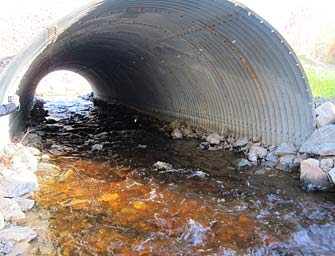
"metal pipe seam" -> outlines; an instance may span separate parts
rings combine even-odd
[[[265,144],[277,145],[283,142],[290,142],[299,146],[310,136],[314,128],[315,118],[310,88],[304,72],[293,50],[278,32],[267,22],[245,6],[226,0],[183,0],[100,0],[92,3],[71,14],[47,29],[27,48],[18,55],[0,76],[0,90],[3,102],[6,95],[19,89],[22,99],[23,112],[12,118],[11,127],[15,131],[24,121],[28,112],[28,106],[33,97],[39,82],[45,75],[53,71],[63,69],[77,72],[89,80],[96,96],[103,100],[128,106],[159,118],[169,120],[180,119],[190,124],[223,134],[238,137],[260,137]]]

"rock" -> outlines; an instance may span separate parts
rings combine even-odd
[[[266,156],[268,152],[267,149],[260,146],[256,146],[254,144],[250,149],[249,154],[255,154],[259,159],[260,157],[260,159],[265,157]]]
[[[254,164],[252,165],[257,165],[257,162],[258,158],[256,154],[254,153],[249,153],[248,156],[248,160],[252,162]]]
[[[17,221],[25,219],[25,215],[21,210],[17,202],[11,199],[4,198],[0,198],[0,210],[2,213],[6,221]]]
[[[17,202],[21,210],[21,211],[26,212],[32,209],[35,204],[35,201],[30,199],[27,199],[19,197],[20,198],[14,198],[13,200]]]
[[[5,226],[5,219],[3,214],[2,213],[1,211],[0,213],[0,230],[4,228]]]
[[[212,235],[209,228],[205,227],[204,227],[199,223],[191,219],[188,222],[187,228],[183,234],[181,235],[180,240],[181,240],[188,244],[195,246],[203,246],[207,239],[208,240],[208,235]]]
[[[307,158],[305,158],[301,156],[297,156],[294,160],[293,162],[293,166],[296,167],[300,167],[301,162],[306,159]]]
[[[235,147],[242,147],[246,146],[249,142],[249,139],[246,137],[242,137],[244,138],[241,138],[236,141],[235,142],[233,145]]]
[[[183,137],[183,135],[181,131],[179,130],[181,129],[175,128],[171,134],[171,137],[176,140],[178,139],[182,139]]]
[[[216,133],[213,133],[211,134],[206,137],[206,141],[210,144],[213,145],[217,145],[221,143],[221,141],[225,140],[224,139],[223,137]]]
[[[246,159],[241,158],[243,159],[238,159],[234,161],[234,164],[238,167],[240,168],[245,167],[251,167],[253,166],[252,162],[251,162]]]
[[[29,242],[34,239],[36,238],[37,234],[35,231],[28,227],[23,227],[16,226],[1,230],[0,231],[0,241],[3,241],[15,243]]]
[[[8,255],[12,250],[14,246],[15,245],[11,242],[1,241],[0,244],[0,255]]]
[[[328,172],[329,178],[334,185],[335,183],[335,168],[332,169]]]
[[[26,149],[22,149],[14,154],[14,156],[12,162],[13,167],[16,172],[27,172],[25,171],[35,172],[37,167],[38,161],[34,155],[29,152],[30,151]]]
[[[268,167],[271,167],[272,168],[276,166],[278,162],[278,158],[275,153],[275,151],[272,151],[268,153],[265,159],[266,159],[266,163],[264,164]]]
[[[38,187],[38,183],[37,178],[33,173],[26,171],[27,172],[22,172],[18,173],[14,172],[8,172],[6,173],[2,172],[3,176],[0,180],[0,194],[1,194],[6,197],[12,197],[10,198],[19,197],[30,193]]]
[[[9,256],[17,256],[24,255],[27,251],[30,246],[29,243],[25,242],[20,243],[16,244],[15,243],[14,247],[13,247],[8,255]]]
[[[295,155],[297,151],[296,147],[292,144],[288,143],[282,143],[277,149],[275,152],[276,155],[278,156]]]
[[[41,156],[41,160],[45,162],[50,160],[50,156],[46,154],[44,154]]]
[[[41,151],[38,149],[34,147],[26,147],[26,148],[32,155],[36,156],[40,156],[41,155]]]
[[[334,166],[334,160],[330,158],[326,158],[328,159],[322,159],[320,164],[321,170],[322,168],[325,172],[329,172]]]
[[[103,149],[103,144],[96,144],[92,146],[92,151],[99,151]]]
[[[184,127],[180,129],[182,134],[184,137],[188,137],[190,138],[195,136],[197,135],[193,134],[192,130],[188,128],[184,128]]]
[[[210,146],[211,145],[207,142],[203,142],[200,144],[200,148],[204,150],[208,150]]]
[[[333,103],[329,102],[325,102],[315,110],[317,116],[316,121],[317,126],[318,128],[326,126],[330,124],[334,124],[335,122],[335,106]]]
[[[277,169],[282,170],[287,172],[293,169],[293,163],[295,159],[295,155],[287,155],[279,158],[279,162],[276,167]]]
[[[154,168],[162,170],[172,170],[173,168],[173,166],[171,164],[159,161],[157,162],[153,165]]]
[[[300,181],[303,187],[307,189],[308,191],[319,190],[326,190],[330,188],[330,182],[329,182],[327,174],[319,167],[320,163],[318,160],[314,159],[308,159],[301,162],[301,168]]]
[[[314,132],[310,138],[303,144],[300,150],[300,152],[324,156],[334,156],[335,154],[335,125],[328,125],[314,131]]]

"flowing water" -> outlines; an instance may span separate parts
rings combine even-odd
[[[49,162],[54,164],[54,168],[40,166],[38,171],[40,187],[33,197],[37,202],[34,212],[28,214],[28,223],[37,229],[39,236],[33,245],[30,255],[303,255],[335,255],[335,196],[330,193],[306,193],[300,189],[298,175],[275,170],[260,170],[256,168],[237,169],[233,162],[240,156],[232,152],[222,151],[211,152],[202,150],[199,146],[200,140],[187,139],[175,141],[170,139],[143,115],[120,106],[95,107],[88,101],[77,100],[70,102],[47,102],[46,107],[50,115],[47,122],[36,125],[34,132],[43,138],[44,151],[52,156]]]

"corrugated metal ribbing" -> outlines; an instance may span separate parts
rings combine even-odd
[[[104,0],[87,6],[65,18],[48,30],[46,42],[39,40],[23,52],[0,80],[2,88],[15,85],[14,78],[19,80],[22,93],[30,97],[38,82],[35,78],[56,69],[70,69],[87,77],[93,83],[95,94],[103,99],[125,104],[142,111],[167,119],[180,118],[193,125],[201,126],[210,130],[239,137],[261,137],[265,144],[278,144],[284,142],[291,142],[299,145],[311,135],[314,125],[314,116],[311,93],[304,73],[293,51],[279,33],[258,15],[246,8],[225,0]],[[28,61],[30,65],[21,64],[21,60]],[[20,68],[20,73],[14,70],[21,65],[26,65]],[[37,48],[39,53],[35,54]]]

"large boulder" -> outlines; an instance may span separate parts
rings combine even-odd
[[[334,156],[335,154],[335,125],[328,125],[314,131],[314,132],[310,138],[303,144],[300,150],[300,152],[324,156]]]
[[[329,102],[326,102],[317,108],[316,109],[316,113],[317,117],[316,119],[317,127],[321,127],[326,126],[330,124],[334,124],[335,122],[335,106],[333,103]]]
[[[317,190],[327,190],[332,187],[329,181],[327,173],[320,168],[320,163],[318,160],[314,159],[308,159],[301,162],[301,170],[300,179],[302,186],[306,189],[310,191]]]

